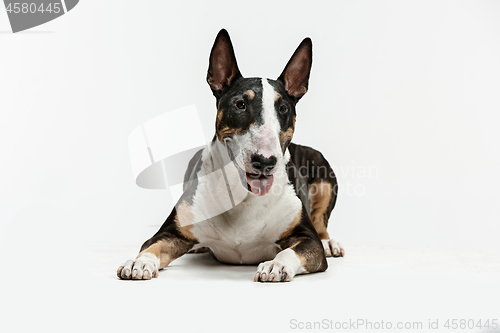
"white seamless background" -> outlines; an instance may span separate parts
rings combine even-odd
[[[167,190],[144,190],[135,185],[128,155],[128,134],[147,120],[174,109],[195,103],[201,117],[207,142],[214,134],[215,101],[205,80],[210,49],[218,30],[226,28],[231,36],[242,75],[276,78],[302,39],[308,36],[313,40],[313,65],[308,92],[298,105],[294,142],[319,149],[335,169],[342,192],[330,220],[330,234],[347,246],[382,246],[499,249],[500,135],[498,130],[500,106],[500,1],[289,1],[285,2],[255,1],[238,4],[232,1],[169,2],[163,1],[82,1],[69,13],[53,21],[20,34],[11,34],[6,12],[0,8],[0,239],[4,258],[9,263],[2,274],[30,283],[30,278],[65,279],[85,276],[92,265],[85,256],[88,244],[140,244],[154,233],[174,206]]]

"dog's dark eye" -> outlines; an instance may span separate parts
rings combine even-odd
[[[243,101],[239,101],[237,102],[236,103],[236,107],[241,110],[245,110],[246,108],[246,106],[244,102]]]
[[[285,114],[288,110],[288,109],[285,105],[281,105],[279,108],[279,112],[282,114]]]

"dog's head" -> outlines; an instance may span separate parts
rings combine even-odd
[[[217,110],[216,125],[216,139],[224,144],[240,173],[243,185],[250,191],[259,196],[267,194],[272,186],[275,172],[283,163],[284,154],[291,141],[294,132],[296,112],[295,107],[300,98],[306,93],[312,61],[312,44],[309,38],[304,39],[292,56],[282,73],[276,80],[261,78],[244,78],[238,68],[232,44],[228,33],[223,28],[217,36],[210,54],[209,65],[207,80],[216,99]]]

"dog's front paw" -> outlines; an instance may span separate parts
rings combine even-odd
[[[287,282],[291,280],[295,274],[294,269],[290,266],[279,262],[275,260],[267,261],[259,264],[257,271],[254,278],[254,282]]]
[[[129,279],[138,280],[149,280],[153,277],[157,277],[159,272],[159,259],[154,255],[150,253],[144,253],[135,260],[129,260],[123,265],[119,267],[117,271],[117,275],[120,279],[124,279],[129,280]]]
[[[338,242],[333,239],[328,240],[324,239],[322,241],[321,239],[324,248],[325,254],[328,257],[342,257],[345,255],[345,251],[341,243]]]

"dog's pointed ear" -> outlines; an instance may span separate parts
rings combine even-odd
[[[278,79],[283,83],[287,92],[296,102],[307,92],[310,73],[312,62],[312,42],[310,38],[305,38],[297,48]]]
[[[215,97],[219,97],[233,82],[242,76],[238,68],[232,44],[228,33],[225,29],[221,29],[216,38],[210,54],[208,71],[207,76],[207,81],[211,88]]]

